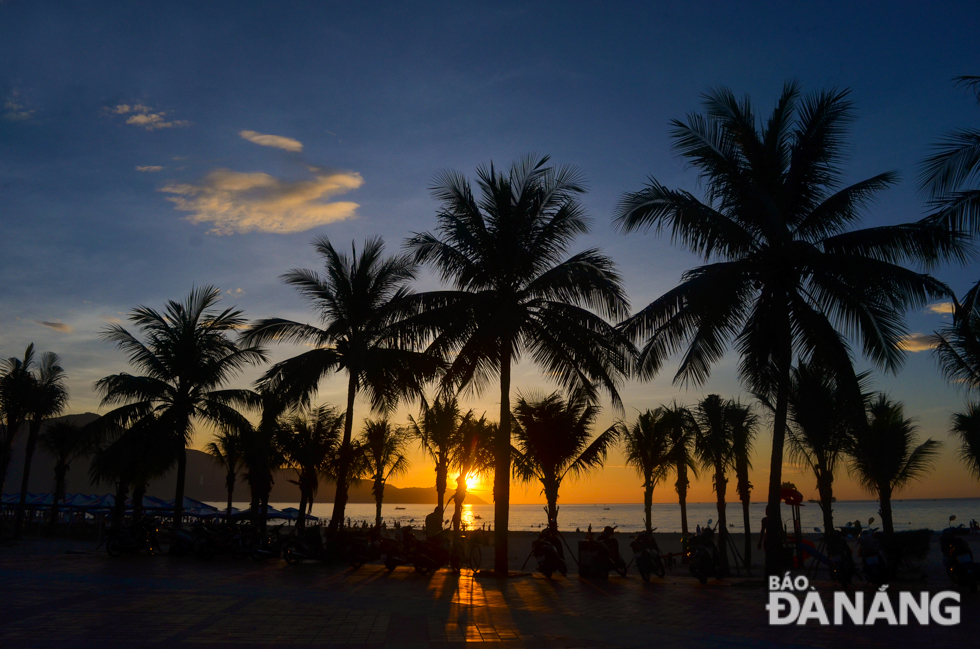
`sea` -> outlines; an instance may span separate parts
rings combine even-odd
[[[893,518],[896,530],[926,529],[941,530],[948,526],[950,516],[957,516],[953,525],[968,524],[973,519],[980,520],[980,498],[962,499],[918,499],[896,500],[892,502]],[[572,530],[600,529],[609,524],[624,532],[635,532],[644,528],[644,510],[642,504],[559,504],[558,522],[561,529]],[[869,518],[875,518],[874,526],[881,526],[878,501],[865,500],[861,501],[838,501],[833,505],[834,525],[841,526],[849,522],[860,521],[862,526],[867,526]],[[389,528],[395,524],[421,527],[427,514],[432,511],[433,505],[391,503],[383,505],[382,516]],[[547,522],[544,505],[511,504],[509,529],[513,531],[533,531],[541,529]],[[681,532],[680,508],[676,502],[652,505],[652,526],[660,532]],[[468,529],[491,528],[494,517],[493,504],[480,505],[464,505],[463,520]],[[716,503],[688,503],[687,512],[690,529],[718,519]],[[346,515],[353,524],[374,523],[376,505],[368,503],[353,503],[346,506]],[[803,532],[810,532],[824,525],[819,504],[807,502],[800,507]],[[741,533],[744,529],[741,502],[727,503],[726,512],[730,532]],[[750,524],[752,533],[758,533],[765,513],[766,503],[750,503]],[[312,515],[328,521],[332,513],[333,503],[314,503]],[[781,515],[788,529],[792,529],[791,507],[782,505]],[[296,507],[297,503],[269,503],[277,509]],[[237,508],[246,509],[249,503],[235,502]],[[208,503],[224,510],[225,503]],[[452,511],[450,506],[446,511],[446,519],[450,518]]]

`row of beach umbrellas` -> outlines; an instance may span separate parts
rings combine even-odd
[[[111,510],[115,505],[115,496],[111,494],[100,495],[75,493],[66,495],[59,503],[59,508],[66,510],[77,510],[92,512]],[[224,516],[226,510],[184,496],[184,515],[199,518],[211,518]],[[173,512],[175,500],[166,501],[152,496],[143,496],[143,511],[162,513]],[[28,492],[25,505],[30,508],[50,508],[53,503],[53,493],[36,494]],[[297,520],[299,509],[292,507],[279,510],[268,506],[268,519]],[[20,493],[6,494],[2,494],[2,504],[4,508],[16,507],[20,500]],[[232,507],[232,518],[243,518],[249,516],[249,512]],[[132,508],[132,499],[127,497],[126,508]]]

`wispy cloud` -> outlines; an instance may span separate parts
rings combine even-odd
[[[140,172],[149,173],[158,172],[162,170],[163,166],[149,165],[147,166],[136,166],[135,169]]]
[[[186,219],[194,223],[209,223],[214,226],[208,232],[220,235],[251,232],[286,233],[302,232],[321,225],[355,217],[358,204],[351,202],[329,202],[330,198],[359,188],[364,182],[360,174],[355,172],[332,172],[312,167],[313,179],[297,181],[282,180],[265,173],[246,173],[223,169],[217,169],[208,174],[200,184],[172,184],[159,190],[174,195],[167,198],[180,210],[192,213]]]
[[[20,92],[15,88],[4,100],[4,110],[3,117],[9,121],[25,121],[31,119],[37,110],[28,108],[24,103],[20,96]]]
[[[918,352],[927,351],[935,348],[936,344],[933,336],[929,334],[914,333],[906,336],[899,342],[899,347],[905,351],[914,352]]]
[[[98,317],[104,321],[111,324],[122,324],[122,320],[118,317],[104,314],[102,314]]]
[[[243,130],[238,134],[244,139],[259,145],[277,148],[293,152],[301,152],[303,148],[302,143],[292,138],[277,135],[263,134],[249,130]]]
[[[72,333],[73,329],[70,325],[63,323],[59,322],[43,321],[35,321],[36,323],[41,325],[63,333]]]
[[[122,116],[129,115],[125,120],[126,124],[142,127],[149,131],[178,127],[186,127],[190,123],[185,120],[175,120],[168,118],[169,112],[155,109],[142,103],[138,102],[134,104],[119,104],[105,109],[109,114]]]
[[[946,315],[954,313],[954,306],[952,302],[942,302],[933,304],[927,306],[926,313],[941,314]]]
[[[241,288],[237,288],[235,289],[230,289],[226,291],[226,294],[235,297],[240,297],[245,295],[245,291]]]

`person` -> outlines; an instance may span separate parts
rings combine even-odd
[[[426,535],[429,537],[434,537],[441,534],[443,530],[442,513],[441,509],[438,504],[434,508],[433,512],[426,516],[425,521],[425,525]]]
[[[766,507],[765,515],[762,520],[761,525],[761,529],[757,545],[757,549],[764,550],[768,524],[769,506]]]

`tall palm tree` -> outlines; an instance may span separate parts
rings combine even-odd
[[[886,537],[890,537],[894,530],[891,506],[891,498],[894,493],[920,478],[929,471],[942,446],[941,442],[930,439],[917,445],[917,427],[912,418],[905,418],[903,404],[889,400],[885,394],[880,394],[869,403],[867,424],[855,432],[850,451],[852,461],[850,467],[851,473],[868,492],[878,495],[883,529]]]
[[[274,475],[286,462],[282,447],[281,440],[285,433],[285,413],[298,405],[298,398],[283,391],[267,386],[263,386],[252,394],[252,400],[261,413],[257,425],[245,420],[236,431],[241,441],[244,476],[250,491],[250,511],[252,523],[264,532],[266,528],[269,498],[274,482]]]
[[[372,490],[376,505],[376,528],[380,529],[382,521],[382,508],[385,485],[392,476],[404,474],[411,464],[405,454],[407,448],[408,436],[405,430],[395,427],[386,419],[374,420],[366,419],[360,442],[368,465],[368,473],[373,483]]]
[[[38,439],[38,444],[41,449],[53,457],[55,461],[54,470],[55,485],[50,518],[52,524],[56,524],[58,520],[60,502],[64,499],[66,490],[66,478],[72,461],[90,452],[92,445],[91,436],[88,429],[66,420],[61,420],[50,423],[42,430]]]
[[[297,412],[286,419],[281,442],[285,458],[295,471],[297,475],[296,483],[300,490],[299,514],[296,524],[297,529],[303,529],[307,508],[311,506],[318,490],[320,478],[327,470],[329,464],[339,451],[345,416],[335,408],[324,405]]]
[[[447,489],[447,477],[454,445],[462,418],[456,398],[441,395],[429,407],[424,407],[419,420],[409,416],[408,433],[420,443],[421,447],[435,464],[437,500],[440,510],[445,509],[445,493]]]
[[[254,404],[254,394],[249,390],[219,389],[248,365],[266,361],[265,351],[256,346],[240,346],[225,335],[246,325],[241,311],[229,308],[219,312],[210,309],[220,300],[220,290],[210,286],[193,289],[183,302],[169,301],[163,313],[142,305],[129,313],[129,320],[139,329],[142,341],[120,325],[113,325],[102,332],[102,339],[115,344],[128,354],[129,361],[141,374],[114,374],[97,381],[95,387],[102,398],[102,406],[119,406],[102,417],[104,426],[128,428],[149,417],[154,417],[153,431],[168,438],[177,445],[177,474],[173,526],[181,527],[186,470],[186,446],[192,439],[194,421],[208,422],[221,428],[243,428],[248,423],[235,406]]]
[[[26,348],[24,358],[10,357],[0,363],[0,413],[3,417],[3,428],[0,432],[0,493],[3,490],[15,439],[30,417],[30,399],[35,383],[34,373],[35,359],[34,343],[32,343]]]
[[[462,511],[468,488],[467,478],[492,474],[494,467],[493,444],[497,429],[497,424],[486,419],[485,415],[477,418],[471,410],[463,416],[453,440],[450,464],[458,473],[456,480],[457,486],[453,496],[454,512],[452,519],[453,530],[459,532],[462,524]]]
[[[685,349],[674,381],[703,385],[713,364],[723,357],[731,341],[740,357],[739,374],[752,393],[772,394],[775,405],[768,497],[770,509],[766,572],[779,573],[780,497],[791,366],[797,356],[806,360],[817,350],[837,369],[850,364],[850,342],[837,331],[854,334],[876,368],[895,372],[903,363],[904,312],[949,294],[949,289],[935,278],[903,268],[900,264],[965,258],[966,239],[956,231],[923,223],[852,230],[868,202],[898,179],[890,171],[842,188],[841,156],[845,149],[845,130],[854,113],[847,91],[826,91],[801,99],[798,85],[787,83],[769,119],[761,124],[748,98],[739,101],[729,89],[718,89],[705,95],[706,115],[691,114],[686,122],[672,121],[674,148],[698,173],[706,192],[703,201],[684,190],[671,190],[652,178],[645,189],[625,195],[617,210],[617,222],[623,230],[667,230],[707,263],[684,273],[681,283],[623,323],[623,331],[645,343],[638,358],[638,375],[645,380],[655,377],[674,353]]]
[[[274,365],[265,375],[262,383],[308,400],[316,392],[321,379],[346,370],[348,381],[346,416],[337,472],[338,481],[330,527],[336,531],[343,522],[353,453],[352,438],[355,397],[366,391],[375,412],[389,412],[403,397],[423,399],[425,383],[436,375],[442,364],[433,357],[410,349],[416,338],[404,323],[413,294],[407,285],[416,277],[417,266],[406,256],[383,257],[384,244],[380,238],[366,240],[359,256],[353,246],[349,256],[338,252],[327,238],[318,238],[313,245],[325,261],[325,275],[303,269],[294,269],[281,276],[284,281],[297,289],[319,315],[323,328],[278,318],[269,318],[254,323],[244,335],[243,340],[253,343],[275,340],[313,345],[313,349]]]
[[[611,427],[592,440],[592,429],[600,407],[590,403],[586,390],[576,390],[565,400],[557,391],[541,399],[529,401],[521,395],[514,409],[514,434],[518,448],[513,449],[515,478],[525,483],[539,480],[547,502],[548,524],[557,528],[559,487],[567,475],[580,476],[600,468],[604,462],[609,448],[617,439],[617,430]]]
[[[980,479],[980,404],[973,402],[968,405],[966,412],[958,413],[952,415],[950,431],[960,439],[960,445],[957,452],[960,458],[968,467],[972,475]]]
[[[205,448],[205,452],[220,466],[225,470],[225,476],[227,496],[226,520],[231,521],[233,497],[238,474],[242,467],[243,450],[242,445],[242,437],[239,431],[227,430],[217,434],[214,441],[210,442]]]
[[[652,531],[652,497],[655,486],[669,475],[670,471],[675,468],[674,448],[670,429],[667,425],[665,410],[659,408],[653,411],[649,410],[640,414],[631,426],[621,422],[615,424],[617,434],[621,443],[627,466],[633,467],[643,480],[644,493],[645,525],[647,531]]]
[[[509,503],[511,464],[511,366],[526,355],[547,372],[565,390],[585,390],[594,400],[599,385],[610,393],[615,406],[621,406],[616,386],[632,358],[632,346],[604,318],[619,320],[629,313],[628,301],[612,260],[594,248],[567,257],[567,252],[575,236],[588,232],[588,223],[578,196],[585,192],[578,172],[571,167],[548,167],[548,157],[526,157],[502,173],[491,164],[477,169],[478,197],[462,174],[447,171],[438,178],[431,192],[439,203],[436,233],[417,233],[407,242],[417,261],[431,265],[451,288],[419,296],[430,330],[436,335],[429,350],[452,361],[443,381],[445,391],[454,394],[464,387],[480,392],[495,378],[499,378],[500,420],[494,447],[495,572],[507,575]]]
[[[736,477],[736,491],[742,504],[744,535],[744,565],[751,566],[751,524],[749,511],[752,485],[749,479],[749,471],[752,467],[750,458],[752,453],[758,425],[758,417],[751,412],[751,407],[737,402],[731,402],[728,408],[728,415],[732,446],[733,464]]]
[[[69,398],[67,387],[65,383],[65,372],[59,364],[60,360],[56,353],[47,352],[41,355],[40,363],[33,374],[34,378],[33,385],[30,391],[29,403],[30,417],[20,497],[16,514],[14,529],[15,536],[19,535],[26,507],[26,500],[33,457],[40,430],[45,419],[56,417],[61,414],[67,405]]]
[[[688,409],[674,402],[669,406],[661,406],[663,426],[669,430],[672,445],[671,458],[674,465],[676,477],[675,488],[678,495],[681,517],[682,533],[685,537],[689,534],[686,504],[687,493],[690,483],[688,475],[689,471],[697,478],[697,468],[694,458],[694,444],[696,429],[692,414]]]
[[[720,567],[722,575],[728,574],[727,539],[726,495],[728,480],[725,473],[733,467],[734,459],[733,452],[732,415],[733,403],[722,399],[718,394],[710,394],[698,403],[693,414],[697,427],[695,439],[695,453],[704,469],[714,471],[713,486],[716,493],[718,520],[716,528],[719,532],[719,549]]]

